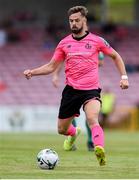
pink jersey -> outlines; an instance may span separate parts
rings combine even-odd
[[[106,41],[100,37],[95,35],[91,33],[90,33],[82,39],[81,40],[77,40],[72,37],[72,35],[67,36],[67,37],[60,41],[54,53],[53,58],[54,60],[59,61],[65,60],[66,85],[67,84],[71,86],[75,89],[84,90],[98,89],[100,87],[99,83],[98,64],[98,55],[99,51],[101,51],[105,54],[110,54],[112,51],[112,49]]]

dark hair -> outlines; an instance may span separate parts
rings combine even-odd
[[[71,8],[68,10],[68,17],[73,14],[76,13],[80,12],[82,16],[87,17],[88,11],[86,7],[82,6],[75,6]]]

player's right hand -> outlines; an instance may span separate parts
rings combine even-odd
[[[23,74],[24,74],[27,79],[31,79],[32,75],[31,70],[25,70]]]

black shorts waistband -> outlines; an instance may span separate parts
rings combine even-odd
[[[85,92],[94,91],[98,91],[100,93],[101,92],[101,88],[95,89],[85,90],[75,89],[71,86],[70,85],[66,85],[65,88],[69,89],[80,92]]]

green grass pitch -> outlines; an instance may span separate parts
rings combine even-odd
[[[63,146],[64,136],[59,135],[47,134],[42,134],[22,133],[18,134],[16,133],[8,134],[0,133],[0,179],[25,179],[23,178],[30,179],[98,179],[96,178],[103,179],[113,178],[122,179],[128,179],[139,178],[139,132],[133,132],[133,133],[117,131],[106,131],[105,136],[106,144],[105,142],[107,161],[107,165],[103,167],[99,167],[94,152],[88,152],[86,146],[86,135],[82,134],[78,139],[77,144],[78,150],[73,152],[65,152],[62,148]],[[45,148],[51,148],[55,150],[59,155],[60,161],[58,166],[53,170],[42,170],[37,167],[36,160],[36,156],[39,151]]]

